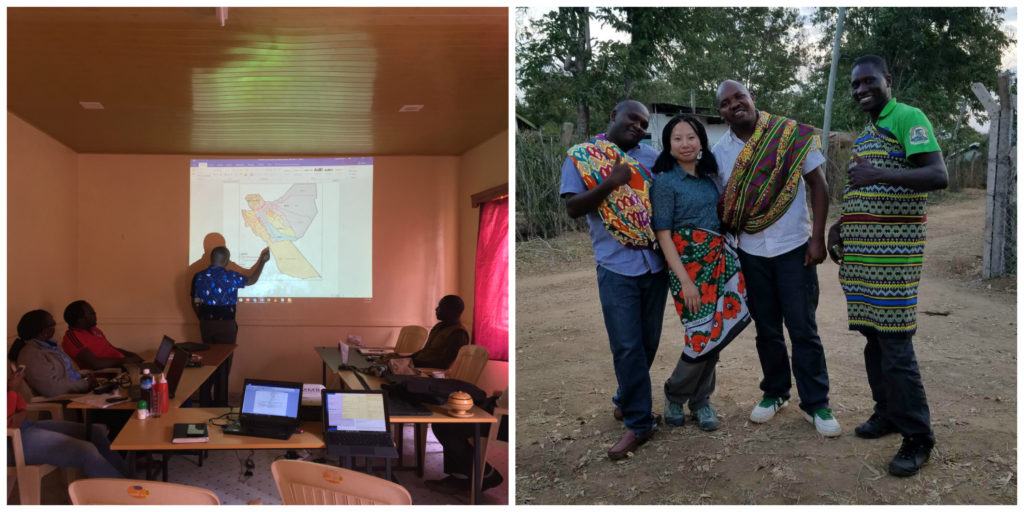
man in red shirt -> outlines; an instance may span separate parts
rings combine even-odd
[[[90,304],[82,299],[69,304],[64,311],[64,318],[69,327],[63,338],[61,346],[65,353],[73,359],[80,368],[94,370],[109,368],[116,368],[126,363],[142,363],[142,358],[133,352],[113,346],[107,339],[103,332],[96,326],[97,322],[96,312]]]

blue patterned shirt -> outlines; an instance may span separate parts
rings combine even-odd
[[[245,287],[247,279],[244,275],[218,266],[211,266],[195,274],[192,283],[192,294],[193,302],[198,306],[200,319],[218,320],[227,319],[234,319],[238,289]]]

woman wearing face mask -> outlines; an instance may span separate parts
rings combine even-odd
[[[719,427],[718,415],[709,400],[715,386],[715,369],[719,357],[718,352],[740,333],[750,321],[743,278],[736,254],[719,232],[720,224],[717,209],[719,192],[713,179],[718,167],[709,148],[706,131],[701,123],[693,117],[681,115],[672,118],[662,132],[662,150],[653,169],[655,176],[651,193],[652,225],[670,271],[670,288],[676,309],[684,328],[684,342],[681,356],[672,374],[665,383],[665,421],[671,425],[682,426],[685,421],[684,405],[688,405],[701,430],[712,431]]]

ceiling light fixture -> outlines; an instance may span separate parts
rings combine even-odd
[[[400,108],[399,112],[418,112],[422,110],[425,105],[419,104],[421,105],[404,105]]]
[[[102,110],[105,108],[100,102],[90,101],[80,101],[79,103],[82,108],[88,110]]]
[[[225,27],[228,16],[228,7],[217,7],[216,9],[217,17],[221,27]]]

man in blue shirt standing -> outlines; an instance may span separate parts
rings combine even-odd
[[[193,308],[199,320],[201,336],[204,343],[213,344],[235,344],[238,328],[235,318],[238,289],[257,283],[267,261],[270,257],[268,247],[261,252],[257,262],[250,271],[248,277],[226,268],[230,261],[230,253],[226,247],[220,246],[211,251],[211,266],[195,274],[192,281],[191,295]],[[220,366],[200,388],[200,401],[205,406],[228,407],[228,381],[233,355]]]
[[[628,431],[607,453],[612,460],[625,458],[652,437],[659,417],[652,413],[652,396],[649,370],[658,348],[668,292],[668,281],[663,258],[654,248],[653,233],[650,229],[647,192],[650,182],[650,170],[659,152],[639,142],[647,130],[649,115],[647,108],[637,101],[625,100],[614,107],[606,134],[599,135],[588,144],[574,147],[561,168],[560,195],[564,198],[567,212],[573,218],[586,216],[595,257],[600,301],[613,359],[618,388],[613,400],[616,419],[624,421]],[[622,201],[621,194],[630,187],[637,191],[635,202]],[[601,177],[601,172],[587,173],[587,164],[592,169],[610,165],[612,169]],[[645,230],[649,232],[649,243],[643,243]],[[621,218],[612,218],[615,212],[625,212]],[[630,219],[648,220],[633,225]],[[599,161],[588,162],[588,155]],[[626,243],[638,239],[642,243]]]

